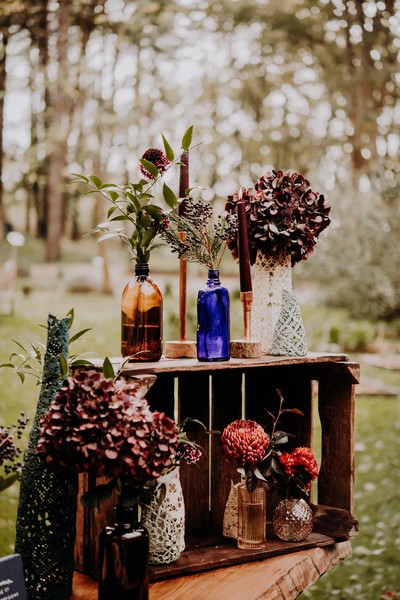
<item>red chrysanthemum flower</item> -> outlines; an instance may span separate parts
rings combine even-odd
[[[221,437],[222,447],[223,453],[227,462],[232,463],[236,463],[239,465],[256,464],[263,459],[270,442],[269,436],[257,422],[250,420],[245,420],[239,419],[229,424],[224,430]]]
[[[164,173],[170,162],[163,151],[157,148],[149,148],[141,157],[155,165],[159,172],[160,173]],[[150,180],[154,178],[152,174],[147,171],[143,165],[141,165],[140,170],[143,176]]]
[[[318,475],[318,464],[310,448],[306,447],[298,447],[293,450],[292,453],[283,453],[279,456],[279,460],[288,476],[293,476],[297,479],[303,482],[306,490],[309,491],[312,481],[314,481]]]

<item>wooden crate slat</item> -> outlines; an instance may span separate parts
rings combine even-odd
[[[205,548],[194,549],[183,553],[177,561],[169,565],[150,566],[150,581],[156,581],[171,577],[175,577],[220,568],[261,560],[318,546],[323,547],[335,544],[334,538],[317,533],[313,533],[305,540],[298,542],[285,542],[278,539],[273,533],[271,526],[267,531],[267,545],[265,549],[259,550],[242,550],[237,547],[236,541],[221,540],[217,545],[212,545]]]
[[[354,476],[354,404],[355,392],[353,384],[336,376],[330,377],[326,376],[319,381],[319,394],[318,409],[320,418],[322,439],[321,444],[322,455],[318,483],[318,503],[348,510],[352,513],[354,504],[353,488]]]
[[[81,571],[83,571],[86,563],[87,549],[87,543],[86,532],[88,528],[88,510],[78,501],[77,505],[76,524],[76,532],[75,555],[76,568]],[[78,499],[88,488],[88,482],[87,484],[88,475],[85,473],[78,477]]]
[[[123,372],[125,376],[129,376],[130,373],[135,374],[158,374],[164,372],[174,373],[207,371],[206,372],[241,370],[248,368],[255,369],[276,366],[286,366],[300,364],[320,364],[327,363],[333,365],[344,360],[348,365],[348,355],[344,353],[319,353],[309,352],[306,356],[302,357],[296,356],[262,356],[258,358],[245,359],[241,358],[232,358],[228,361],[208,362],[200,362],[196,359],[167,359],[163,358],[159,361],[146,363],[129,363],[124,366]],[[118,357],[113,357],[110,359],[116,370],[120,365],[122,360]],[[102,359],[94,359],[93,363],[98,364],[101,369]]]
[[[304,375],[300,367],[293,366],[289,369],[285,367],[275,367],[262,371],[246,371],[245,378],[246,402],[246,418],[255,420],[265,427],[267,432],[271,432],[272,420],[267,413],[266,409],[276,415],[279,407],[279,398],[277,388],[281,391],[284,398],[283,408],[296,408],[302,411],[305,416],[289,413],[283,414],[278,424],[278,429],[291,433],[294,437],[286,448],[303,445],[310,446],[312,441],[312,382],[309,377]]]
[[[185,502],[186,536],[209,528],[209,441],[210,401],[209,395],[210,383],[210,377],[208,373],[195,373],[189,374],[185,373],[178,377],[178,422],[188,417],[200,420],[208,430],[203,429],[199,424],[188,422],[185,429],[190,439],[198,443],[202,448],[202,455],[200,461],[193,465],[181,465],[181,481]]]
[[[234,420],[241,418],[242,414],[242,371],[222,372],[213,373],[212,382],[212,421],[211,425],[212,431],[221,433],[213,433],[211,437],[211,513],[212,527],[214,531],[222,532],[223,518],[225,508],[231,485],[231,481],[235,482],[240,481],[240,476],[237,472],[236,466],[228,464],[222,454],[220,435],[227,424]]]

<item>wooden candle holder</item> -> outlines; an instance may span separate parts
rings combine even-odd
[[[197,354],[197,349],[196,342],[183,340],[181,341],[167,341],[165,344],[165,357],[170,359],[187,358],[196,358]]]
[[[230,343],[230,352],[232,358],[257,358],[261,356],[261,342],[256,340],[251,340],[251,308],[253,295],[252,291],[247,291],[245,292],[240,292],[240,296],[243,308],[244,322],[244,339],[240,340],[232,340]]]

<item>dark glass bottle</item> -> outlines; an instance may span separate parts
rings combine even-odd
[[[122,357],[130,357],[132,361],[140,362],[159,361],[162,355],[162,336],[163,302],[161,291],[149,274],[149,268],[148,263],[135,265],[135,275],[123,290],[121,304],[121,351]]]
[[[221,286],[219,275],[219,270],[208,270],[208,278],[206,287],[202,289],[198,292],[197,305],[197,357],[199,361],[218,361],[229,360],[230,356],[230,306],[229,293],[226,288]]]
[[[125,508],[121,506],[114,507],[115,515],[115,524],[105,527],[101,532],[99,538],[99,579],[98,600],[148,600],[149,594],[149,537],[147,529],[137,520],[137,507]]]

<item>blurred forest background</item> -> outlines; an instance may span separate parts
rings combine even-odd
[[[249,186],[269,168],[292,169],[305,175],[316,190],[326,194],[332,205],[333,223],[314,258],[296,269],[322,281],[327,301],[349,308],[355,315],[392,320],[399,315],[400,289],[399,252],[400,212],[397,200],[400,183],[399,147],[400,139],[399,2],[323,0],[196,1],[66,0],[9,0],[1,3],[0,96],[0,230],[10,226],[43,241],[43,259],[56,262],[62,258],[64,238],[76,240],[102,216],[101,206],[91,215],[77,188],[65,185],[72,172],[95,173],[120,184],[136,178],[139,159],[146,148],[161,145],[160,131],[176,146],[187,126],[194,124],[197,147],[191,158],[191,184],[205,186],[209,199],[223,199],[240,185]]]
[[[332,223],[317,243],[315,255],[295,267],[293,276],[300,290],[309,350],[346,349],[357,360],[359,351],[382,352],[396,358],[400,351],[400,159],[400,1],[390,0],[52,0],[2,0],[0,8],[0,270],[10,258],[18,258],[18,297],[8,314],[1,315],[0,363],[14,350],[10,341],[20,335],[37,338],[36,324],[45,322],[48,310],[61,317],[75,305],[78,326],[95,328],[87,337],[87,348],[111,355],[119,353],[119,285],[128,280],[128,257],[117,242],[99,244],[84,235],[106,216],[103,199],[83,195],[78,185],[67,185],[72,173],[94,174],[120,185],[139,178],[139,159],[148,147],[162,147],[161,131],[176,150],[187,127],[194,125],[194,147],[190,156],[190,186],[204,186],[203,196],[222,209],[227,195],[252,184],[269,169],[295,170],[308,178],[314,191],[325,193],[332,207]],[[372,365],[371,375],[386,380],[375,396],[358,396],[356,420],[356,514],[360,521],[360,534],[355,538],[353,557],[303,595],[308,598],[400,600],[398,498],[392,484],[400,474],[399,374]],[[14,377],[2,370],[1,421],[15,418],[21,408],[32,416],[38,391]],[[167,274],[177,270],[177,263],[164,248],[152,253],[151,270],[165,280],[164,294],[169,312],[165,339],[176,339],[176,300]],[[14,486],[0,497],[0,555],[11,552],[18,488]],[[233,302],[238,302],[237,267],[228,255],[221,269],[222,279],[232,278]],[[167,182],[178,194],[177,170]]]

